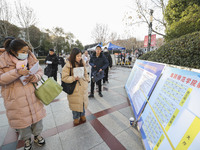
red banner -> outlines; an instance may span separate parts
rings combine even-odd
[[[151,47],[157,46],[156,45],[156,34],[155,34],[151,36]],[[148,36],[145,36],[144,41],[144,47],[148,47]]]

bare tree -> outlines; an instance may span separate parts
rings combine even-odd
[[[126,25],[131,26],[138,24],[142,24],[144,23],[148,25],[149,27],[150,22],[150,18],[149,20],[150,14],[150,9],[154,10],[153,17],[153,25],[152,32],[153,32],[164,37],[165,37],[165,35],[163,31],[165,31],[166,27],[166,22],[164,18],[165,10],[168,0],[152,0],[148,1],[144,0],[134,0],[136,5],[135,4],[136,8],[130,7],[131,9],[131,11],[127,12],[123,20],[124,22],[125,20]]]
[[[25,32],[24,38],[29,44],[32,49],[33,53],[34,51],[34,49],[32,45],[31,46],[30,37],[29,33],[30,35],[29,29],[31,26],[36,24],[36,16],[32,8],[25,4],[23,5],[21,1],[20,0],[16,2],[15,3],[16,13],[16,17],[17,21],[24,30],[24,34]]]
[[[11,23],[12,15],[11,11],[10,9],[8,1],[7,3],[6,0],[0,0],[0,25],[1,33],[2,33],[4,37],[8,36],[8,25],[10,21]]]
[[[106,43],[108,39],[109,34],[109,30],[107,25],[101,24],[96,24],[96,26],[92,32],[92,38],[93,38],[95,43],[100,43],[101,42]]]
[[[113,44],[120,45],[118,46],[124,47],[128,50],[131,50],[136,48],[137,47],[137,43],[136,38],[130,37],[132,38],[123,39],[119,39],[115,41],[113,41]]]
[[[112,32],[109,37],[109,41],[113,42],[113,41],[117,40],[118,36],[116,32]]]

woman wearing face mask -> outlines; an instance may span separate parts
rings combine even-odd
[[[86,107],[87,109],[88,103],[88,82],[89,80],[86,68],[85,63],[82,59],[82,57],[81,50],[77,48],[72,49],[72,50],[69,58],[62,70],[62,81],[67,83],[71,83],[76,80],[78,80],[78,81],[74,90],[73,94],[67,96],[69,102],[69,106],[72,111],[74,121],[74,125],[78,125],[80,121],[84,122],[86,121],[85,112]],[[84,78],[74,77],[73,70],[74,67],[84,67]],[[71,77],[70,75],[71,73]]]
[[[1,93],[4,100],[5,110],[6,108],[6,113],[10,126],[18,131],[20,135],[21,139],[25,141],[24,149],[29,150],[32,148],[31,135],[34,134],[34,142],[40,146],[42,146],[45,144],[45,140],[40,135],[43,129],[42,120],[46,115],[46,112],[42,103],[37,98],[34,93],[35,89],[32,83],[39,82],[43,74],[41,66],[35,75],[30,75],[29,74],[29,69],[38,61],[34,55],[29,49],[27,43],[22,40],[14,40],[8,39],[5,43],[5,47],[6,51],[0,57],[0,86],[2,86]],[[28,83],[24,86],[19,77],[29,75],[25,80],[23,81]]]

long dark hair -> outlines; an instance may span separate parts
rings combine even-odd
[[[12,40],[13,39],[8,39],[6,40],[4,45],[7,52],[11,54],[12,54],[11,50],[15,52],[16,53],[21,49],[26,46],[28,46],[29,47],[27,43],[24,41],[20,39]]]
[[[81,54],[81,50],[77,48],[73,48],[71,52],[68,60],[69,60],[72,65],[72,68],[75,68],[75,63],[77,63],[79,67],[83,67],[83,63],[81,58],[80,63],[76,62],[76,54],[77,56],[80,52]]]

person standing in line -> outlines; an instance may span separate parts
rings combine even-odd
[[[1,93],[4,100],[4,104],[6,111],[6,113],[10,127],[16,129],[19,133],[21,140],[25,141],[24,148],[25,150],[29,150],[32,148],[31,135],[34,134],[34,142],[40,146],[42,146],[45,144],[45,140],[41,135],[43,128],[42,119],[46,116],[46,112],[42,103],[35,95],[35,89],[33,83],[40,81],[43,74],[42,68],[40,66],[38,72],[34,74],[29,74],[29,71],[38,61],[35,56],[30,50],[29,46],[25,41],[18,39],[13,40],[9,39],[5,43],[5,47],[6,51],[0,57],[0,86],[2,86]],[[30,75],[23,81],[27,83],[26,85],[23,85],[20,79],[21,76],[25,76]]]
[[[87,109],[88,103],[88,84],[89,80],[87,72],[85,63],[82,59],[82,54],[80,49],[76,48],[72,49],[72,50],[68,60],[67,60],[65,65],[62,70],[62,81],[66,83],[71,83],[77,80],[77,82],[74,90],[72,94],[67,96],[69,102],[69,106],[72,111],[74,121],[74,125],[78,125],[80,122],[80,121],[84,122],[86,121],[85,112],[86,107]],[[74,77],[73,68],[77,68],[75,67],[84,67],[84,78]]]
[[[49,52],[49,53],[46,58],[45,60],[45,64],[47,64],[47,69],[46,67],[47,71],[45,73],[46,76],[47,74],[48,78],[51,77],[53,77],[56,82],[57,80],[57,74],[59,61],[57,56],[55,52],[54,53],[54,49],[50,49]]]
[[[94,86],[96,84],[92,81],[92,77],[95,73],[100,72],[104,70],[108,67],[109,63],[108,61],[102,52],[102,48],[99,46],[96,47],[96,52],[94,52],[91,58],[89,63],[92,67],[91,72],[91,92],[89,96],[90,97],[94,97]],[[102,97],[103,97],[102,93],[102,89],[101,80],[97,81],[99,96]]]
[[[105,70],[105,75],[103,79],[103,83],[107,82],[108,84],[108,78],[109,66],[111,69],[112,65],[112,60],[111,56],[108,51],[107,47],[105,47],[104,50],[104,54],[107,59],[109,63],[109,65]]]
[[[90,60],[90,55],[89,55],[87,50],[85,50],[83,56],[82,54],[82,58],[85,62],[86,66],[86,68],[89,76],[90,68],[89,62]]]

